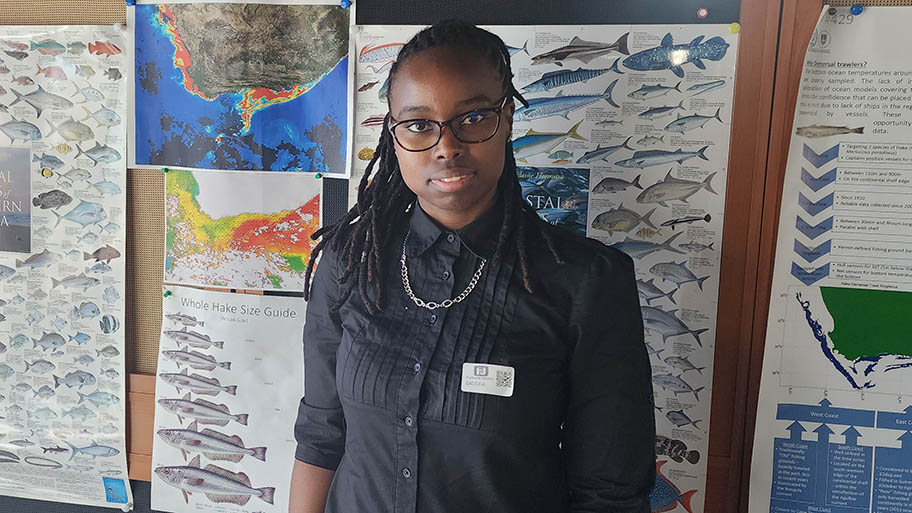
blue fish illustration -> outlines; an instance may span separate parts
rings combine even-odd
[[[560,91],[557,96],[548,98],[533,98],[528,100],[529,105],[516,110],[514,114],[514,121],[524,121],[553,116],[559,116],[569,119],[568,114],[572,111],[586,106],[600,100],[604,100],[614,107],[620,108],[612,98],[612,92],[617,82],[616,78],[606,89],[602,94],[590,95],[572,95],[564,96]]]
[[[660,46],[641,51],[624,59],[623,63],[627,68],[638,71],[672,70],[679,78],[684,78],[683,64],[691,63],[701,70],[706,68],[703,59],[714,61],[719,61],[726,55],[729,44],[721,37],[717,36],[703,42],[704,35],[699,36],[687,44],[674,45],[671,33],[667,33],[661,41]]]
[[[529,55],[530,55],[527,48],[528,40],[523,43],[522,47],[516,47],[505,45],[508,51],[511,56],[521,51]]]
[[[38,127],[33,124],[26,121],[17,120],[11,113],[11,120],[0,125],[0,130],[9,138],[12,144],[18,139],[28,141],[40,139],[42,135]]]
[[[512,143],[515,158],[522,161],[531,156],[541,153],[550,152],[560,144],[568,137],[579,140],[584,140],[586,139],[577,133],[577,129],[582,122],[582,120],[578,122],[566,132],[537,132],[532,128],[524,135],[514,140]]]
[[[668,460],[656,462],[656,478],[654,487],[650,495],[650,511],[656,513],[672,511],[680,503],[688,513],[692,513],[691,503],[692,497],[698,490],[691,490],[682,494],[680,490],[665,476],[661,472],[662,467]]]
[[[671,337],[689,334],[695,339],[698,345],[702,347],[702,341],[698,337],[709,329],[703,328],[694,330],[690,328],[674,314],[677,310],[666,311],[656,307],[646,306],[641,306],[641,312],[644,323],[644,329],[649,332],[657,333],[661,335],[664,343]],[[676,393],[683,391],[693,392],[696,396],[699,390],[695,391],[685,388]],[[678,385],[681,383],[675,382],[674,385]],[[654,376],[654,381],[659,376]]]
[[[96,224],[107,218],[107,215],[102,205],[92,202],[88,202],[84,200],[80,200],[80,204],[75,207],[66,214],[62,216],[54,211],[50,211],[57,217],[57,221],[55,227],[59,225],[61,221],[66,220],[71,221],[80,225],[84,228],[89,225]]]
[[[695,152],[685,152],[680,148],[674,151],[660,150],[647,150],[635,152],[631,158],[622,160],[615,163],[618,166],[630,168],[644,168],[674,162],[682,164],[687,160],[691,158],[698,157],[704,160],[709,160],[704,154],[708,146],[705,146]]]
[[[632,257],[640,259],[657,251],[663,250],[681,254],[685,253],[670,244],[679,236],[684,232],[678,232],[670,237],[663,244],[643,240],[631,239],[629,236],[622,241],[613,244],[610,246],[622,251]]]
[[[541,78],[522,88],[523,92],[527,93],[542,92],[555,88],[589,80],[608,72],[615,72],[619,74],[624,74],[618,67],[620,58],[617,58],[611,67],[603,69],[586,69],[578,68],[575,70],[560,70],[545,73]]]

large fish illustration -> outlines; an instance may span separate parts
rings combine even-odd
[[[638,278],[636,283],[639,296],[650,306],[652,301],[666,296],[672,303],[677,304],[674,298],[674,294],[678,289],[673,287],[669,292],[665,292],[654,283],[654,278],[644,282]]]
[[[694,337],[697,343],[702,347],[702,342],[699,337],[699,335],[709,330],[706,328],[692,330],[674,315],[677,310],[665,311],[657,307],[645,306],[641,306],[641,313],[643,317],[645,331],[657,333],[661,335],[664,342],[671,337],[688,334]]]
[[[512,142],[514,154],[516,159],[523,160],[531,156],[541,153],[548,153],[563,142],[568,137],[579,140],[587,140],[576,132],[582,120],[573,125],[567,132],[538,132],[533,129],[531,129],[525,134]]]
[[[639,194],[635,200],[639,203],[658,203],[659,205],[667,207],[667,202],[677,200],[686,203],[688,198],[700,190],[705,189],[711,193],[716,194],[711,185],[711,181],[716,173],[712,173],[705,179],[701,182],[679,179],[671,176],[671,170],[669,170],[664,179],[648,187]]]
[[[674,45],[671,33],[667,33],[661,41],[660,46],[641,51],[624,59],[623,65],[632,70],[641,71],[672,70],[679,78],[684,78],[685,74],[682,66],[687,63],[691,63],[701,70],[706,68],[703,59],[714,61],[719,61],[726,55],[729,45],[722,37],[716,36],[704,42],[702,34],[689,43]]]
[[[59,133],[65,140],[79,142],[95,139],[94,131],[87,125],[79,121],[74,120],[71,115],[70,118],[56,125],[53,124],[50,120],[46,120],[51,129],[47,134],[45,138],[49,138],[55,133]]]
[[[652,513],[662,513],[671,511],[676,508],[678,503],[689,513],[693,513],[691,507],[692,497],[698,490],[692,490],[682,493],[661,471],[662,466],[666,464],[668,460],[656,462],[656,478],[654,487],[650,495],[650,505]]]
[[[573,38],[568,45],[532,57],[532,65],[551,63],[561,66],[563,61],[567,60],[574,59],[587,63],[596,58],[614,51],[629,56],[628,43],[629,32],[621,36],[613,43],[609,44],[582,40],[578,36]]]
[[[676,287],[679,288],[686,283],[695,282],[701,290],[704,281],[711,276],[706,276],[699,278],[687,267],[686,260],[679,263],[672,262],[661,262],[654,265],[649,269],[649,272],[661,279],[675,283]]]
[[[844,126],[816,125],[816,124],[797,128],[796,131],[796,135],[812,138],[827,137],[836,135],[855,134],[864,134],[864,127],[851,128]]]
[[[624,207],[621,203],[619,206],[598,214],[591,222],[591,227],[603,231],[607,231],[611,236],[615,232],[629,232],[642,222],[655,230],[655,225],[651,222],[650,217],[655,211],[655,208],[643,215]]]
[[[188,452],[194,452],[201,453],[211,460],[224,460],[238,463],[246,454],[262,461],[266,461],[266,447],[245,447],[242,439],[238,436],[230,436],[208,428],[198,432],[197,422],[193,421],[187,429],[162,429],[157,431],[158,436],[168,444],[181,450],[185,460]]]
[[[615,72],[619,74],[623,74],[618,67],[620,58],[617,58],[611,67],[602,69],[586,69],[578,68],[575,70],[560,70],[545,73],[541,78],[523,87],[522,89],[524,93],[543,92],[552,89],[586,81],[608,72]]]
[[[694,450],[689,451],[686,443],[680,440],[669,438],[661,435],[657,435],[655,441],[655,451],[657,455],[665,455],[670,457],[676,462],[681,463],[685,460],[692,464],[696,464],[700,459],[700,455],[698,451]]]
[[[697,401],[699,401],[698,393],[706,388],[704,387],[692,388],[691,385],[684,381],[680,376],[676,376],[670,373],[653,375],[652,380],[654,384],[659,386],[668,391],[673,392],[676,396],[680,393],[692,393]]]
[[[663,244],[643,240],[631,239],[629,236],[622,241],[610,245],[634,258],[640,259],[657,251],[663,250],[679,254],[685,253],[670,244],[679,236],[683,234],[683,231],[670,236]]]
[[[720,116],[720,108],[718,108],[713,116],[707,116],[695,114],[684,116],[678,115],[676,120],[669,123],[663,130],[670,132],[684,133],[697,128],[701,128],[709,121],[715,119],[721,123],[723,122]]]
[[[223,348],[225,342],[221,341],[213,341],[208,335],[202,334],[192,330],[188,330],[186,326],[180,330],[165,330],[163,334],[175,341],[178,345],[182,342],[198,348],[207,349],[212,346],[219,348]]]
[[[611,155],[623,148],[632,150],[628,143],[632,137],[628,137],[625,141],[618,145],[601,147],[599,144],[596,149],[586,153],[575,162],[579,164],[587,164],[599,160],[606,160]]]
[[[34,107],[39,118],[45,109],[56,110],[64,110],[74,106],[71,101],[61,96],[45,91],[39,83],[38,89],[27,94],[23,94],[15,90],[9,89],[15,95],[16,99],[11,102],[10,106],[20,102],[25,102]]]
[[[682,164],[687,160],[696,157],[698,157],[704,160],[709,160],[704,153],[708,146],[704,146],[699,150],[695,152],[685,152],[680,148],[674,151],[660,150],[648,150],[638,151],[630,158],[615,162],[616,165],[629,168],[643,168],[675,162]]]
[[[13,144],[18,138],[26,142],[43,138],[39,128],[33,124],[26,121],[19,120],[10,113],[11,120],[0,125],[0,129],[9,139]]]
[[[186,503],[189,503],[189,494],[194,493],[203,493],[210,501],[218,503],[225,502],[244,506],[252,495],[272,505],[276,488],[272,487],[253,488],[247,475],[242,472],[234,473],[212,464],[200,469],[200,457],[197,456],[186,466],[157,467],[154,471],[164,482],[181,490]]]
[[[88,202],[84,200],[80,200],[80,204],[75,207],[66,214],[62,216],[55,211],[50,211],[58,218],[54,226],[55,228],[64,220],[70,221],[80,225],[83,228],[93,224],[96,224],[107,218],[107,215],[102,205],[92,202]]]
[[[190,400],[191,396],[189,392],[181,399],[161,399],[157,401],[165,410],[178,416],[179,421],[183,423],[183,417],[187,417],[192,418],[202,424],[214,424],[222,426],[226,426],[231,419],[243,425],[247,425],[248,414],[231,414],[228,407],[223,404],[216,404],[202,399],[198,399],[194,401]]]
[[[187,369],[183,369],[180,373],[160,373],[159,376],[162,380],[175,387],[179,394],[184,388],[196,394],[211,395],[216,395],[222,392],[232,395],[236,395],[237,385],[222,386],[219,380],[213,377],[209,378],[195,374],[188,374]]]
[[[179,369],[183,363],[194,369],[211,371],[218,367],[228,370],[231,370],[231,362],[217,362],[213,356],[195,351],[188,351],[189,347],[185,347],[180,350],[163,350],[162,355],[166,358],[175,362]]]
[[[77,144],[77,148],[78,152],[75,157],[77,158],[82,155],[85,155],[93,161],[93,166],[98,164],[99,162],[106,163],[111,163],[121,159],[121,154],[115,149],[107,145],[108,144],[102,145],[96,141],[96,145],[88,150],[84,150]]]
[[[514,121],[524,121],[553,116],[559,116],[569,119],[568,114],[574,110],[581,108],[600,100],[604,100],[616,108],[621,108],[612,98],[612,92],[617,82],[617,79],[610,83],[602,94],[588,95],[570,95],[564,96],[561,91],[554,97],[528,99],[528,106],[517,109],[514,114]]]

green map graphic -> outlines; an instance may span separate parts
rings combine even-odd
[[[828,334],[836,350],[849,360],[855,360],[861,357],[874,357],[880,355],[912,356],[912,299],[912,293],[904,292],[828,287],[821,287],[820,291],[827,309],[834,322],[834,329]]]

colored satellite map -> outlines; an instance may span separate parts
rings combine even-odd
[[[276,290],[302,290],[303,276],[312,249],[316,243],[309,238],[319,228],[320,218],[319,184],[308,191],[307,183],[320,183],[307,175],[263,173],[226,174],[221,172],[172,170],[166,175],[166,216],[165,281],[226,288]]]
[[[209,169],[345,172],[346,88],[349,12],[338,6],[216,3],[138,4],[135,11],[136,69],[136,111],[135,148],[137,165],[176,166]]]

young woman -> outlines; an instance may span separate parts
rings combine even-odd
[[[304,335],[305,391],[295,428],[298,445],[292,483],[292,513],[472,513],[647,512],[654,475],[654,426],[651,380],[631,259],[622,253],[542,222],[522,198],[510,141],[515,97],[524,102],[513,87],[509,53],[499,37],[466,23],[449,20],[422,31],[404,46],[390,73],[389,111],[377,151],[360,184],[357,203],[340,222],[324,228],[310,262],[323,253],[310,290]]]

